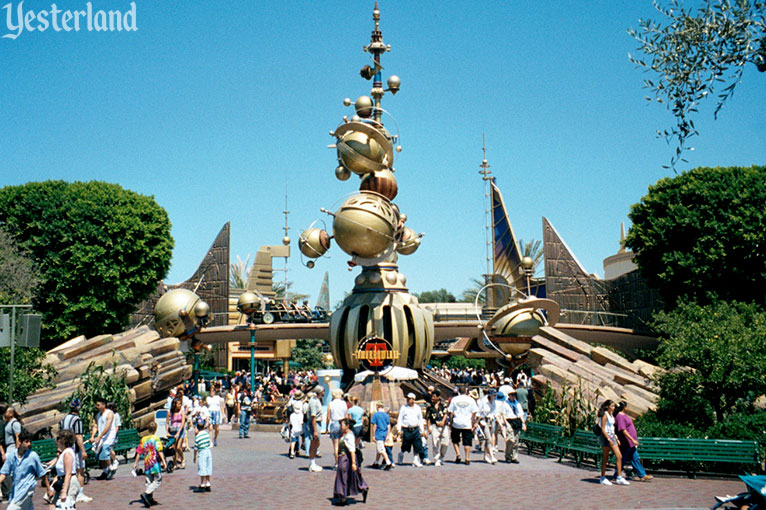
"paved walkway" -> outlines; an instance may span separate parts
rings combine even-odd
[[[593,468],[578,468],[569,462],[558,463],[557,459],[520,455],[520,465],[499,463],[493,466],[482,463],[480,454],[473,454],[471,466],[448,463],[440,467],[427,466],[419,469],[405,464],[387,472],[364,468],[364,476],[371,488],[367,504],[350,500],[350,506],[360,509],[420,508],[424,509],[523,508],[568,509],[650,509],[711,508],[715,495],[740,492],[744,484],[734,479],[694,479],[661,476],[648,483],[633,482],[629,487],[598,485],[598,471]],[[191,455],[187,454],[187,468],[164,476],[162,486],[156,494],[160,510],[191,509],[231,510],[274,509],[307,510],[317,508],[332,508],[330,504],[335,473],[330,468],[320,473],[307,472],[308,460],[300,457],[290,461],[286,454],[287,446],[275,432],[254,432],[248,440],[239,440],[235,431],[221,431],[218,447],[213,449],[214,468],[211,493],[197,494],[191,491],[199,482]],[[112,481],[94,480],[86,486],[86,493],[94,498],[93,502],[77,505],[78,510],[111,510],[144,508],[138,497],[143,489],[143,477],[135,478],[130,474],[130,465],[122,465]],[[332,466],[331,444],[328,436],[322,436],[320,464]],[[368,445],[365,451],[365,465],[374,458],[374,447]],[[43,509],[42,490],[37,490],[35,508]],[[408,453],[404,463],[412,462]],[[455,455],[450,448],[449,460]]]

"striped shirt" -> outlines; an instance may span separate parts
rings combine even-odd
[[[194,445],[194,449],[197,450],[209,449],[211,447],[210,434],[206,429],[202,431],[198,431],[195,437]]]

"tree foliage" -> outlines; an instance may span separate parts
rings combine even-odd
[[[291,359],[299,364],[302,369],[306,370],[321,369],[325,367],[324,360],[323,341],[315,339],[299,339],[291,352]]]
[[[237,255],[237,263],[230,263],[230,283],[229,281],[230,288],[237,289],[246,289],[249,267],[249,262],[250,256],[249,254],[244,262],[239,255]]]
[[[688,424],[700,429],[725,421],[726,416],[740,408],[747,409],[758,396],[766,392],[766,313],[758,304],[722,301],[704,305],[693,303],[680,303],[673,311],[656,313],[653,326],[660,334],[659,353],[658,358],[662,367],[668,370],[659,378],[660,394],[657,416],[674,422]]]
[[[526,242],[522,239],[518,239],[518,244],[522,257],[530,257],[534,262],[534,273],[536,273],[540,263],[543,261],[544,251],[542,245],[542,241],[538,239],[534,239]]]
[[[436,368],[444,367],[452,369],[479,369],[486,368],[486,359],[471,359],[460,356],[448,356],[444,358],[431,358],[430,365]]]
[[[75,398],[79,398],[81,402],[80,416],[83,423],[84,431],[88,431],[95,420],[97,414],[96,399],[103,398],[108,402],[114,402],[122,421],[122,428],[129,428],[132,420],[131,405],[129,398],[129,389],[125,380],[126,372],[113,373],[118,363],[114,362],[107,368],[91,363],[81,377],[81,382],[76,391],[66,402],[68,407],[68,403]]]
[[[33,261],[25,251],[16,243],[15,239],[0,228],[0,304],[30,304],[36,289],[41,284],[41,279]]]
[[[16,347],[14,351],[14,366],[13,377],[14,381],[13,402],[25,403],[29,395],[40,389],[55,387],[53,381],[57,374],[57,370],[52,365],[45,363],[46,352],[35,348]],[[8,399],[10,376],[10,348],[0,348],[0,399]]]
[[[697,134],[692,117],[701,101],[709,96],[718,95],[718,101],[714,113],[716,117],[725,102],[730,98],[748,63],[755,64],[760,71],[766,71],[766,3],[762,0],[705,0],[697,10],[683,6],[683,0],[670,0],[665,7],[658,2],[653,3],[661,16],[661,21],[639,19],[639,28],[627,31],[640,43],[638,49],[644,56],[629,57],[632,62],[651,73],[654,77],[644,81],[644,86],[654,95],[645,99],[666,105],[676,119],[675,127],[656,132],[668,142],[675,140],[677,144],[670,166],[674,168],[678,161],[685,161],[682,156],[689,138]]]
[[[436,290],[425,291],[417,295],[418,299],[420,303],[452,303],[456,302],[456,298],[453,294],[449,292],[444,288]]]
[[[716,295],[721,299],[766,302],[766,184],[766,167],[753,166],[748,168],[739,167],[721,168],[699,168],[657,182],[642,199],[640,203],[633,205],[629,216],[633,224],[626,238],[626,245],[636,253],[635,261],[651,286],[658,290],[667,305],[672,306],[680,296],[686,296],[699,302],[707,301],[710,295]]]
[[[156,289],[156,282],[165,276],[169,268],[173,244],[167,212],[150,197],[126,190],[115,184],[100,182],[81,182],[47,181],[0,188],[0,219],[19,244],[29,252],[41,269],[44,280],[33,302],[43,316],[43,338],[46,345],[51,346],[77,335],[93,336],[108,331],[120,330],[126,326],[136,304],[150,295]]]

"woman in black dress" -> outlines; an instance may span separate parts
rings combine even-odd
[[[332,505],[339,506],[343,506],[347,505],[347,497],[357,495],[361,493],[363,497],[363,502],[366,502],[369,488],[362,476],[360,468],[356,462],[356,456],[355,437],[352,430],[355,422],[349,418],[345,418],[340,421],[341,429],[341,438],[339,443],[338,462],[334,487],[334,496],[335,500]]]

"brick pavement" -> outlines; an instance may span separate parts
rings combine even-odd
[[[499,463],[493,466],[482,463],[480,454],[473,454],[471,466],[448,463],[440,467],[427,466],[420,469],[405,465],[388,472],[364,469],[364,476],[371,488],[367,504],[349,502],[358,509],[406,508],[439,509],[499,508],[630,509],[711,508],[716,494],[737,493],[744,486],[736,479],[694,479],[661,476],[648,483],[633,482],[629,487],[598,485],[598,472],[593,468],[578,468],[567,462],[559,463],[553,458],[530,457],[522,454],[518,466]],[[187,453],[187,469],[164,475],[163,484],[156,495],[159,510],[194,509],[232,510],[273,509],[307,510],[317,508],[329,508],[335,473],[330,468],[320,473],[307,473],[308,460],[304,458],[289,459],[286,454],[287,447],[276,432],[254,432],[248,440],[239,440],[235,431],[222,430],[218,448],[213,449],[212,493],[198,494],[191,491],[199,481],[191,455]],[[143,477],[135,478],[130,475],[130,465],[122,464],[113,481],[93,481],[86,486],[86,493],[94,498],[93,502],[77,505],[78,510],[111,510],[144,508],[138,497],[143,488]],[[320,464],[332,466],[331,442],[323,435]],[[42,500],[42,490],[38,490],[35,500],[36,509],[46,508]],[[365,451],[365,463],[374,458],[374,447],[368,445]],[[405,462],[411,462],[411,455],[405,455]],[[454,458],[451,447],[448,459]]]

